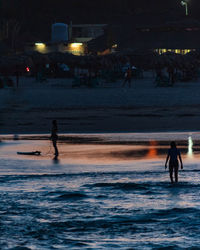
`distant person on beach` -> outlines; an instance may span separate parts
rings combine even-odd
[[[129,87],[130,88],[131,87],[131,83],[132,73],[130,66],[125,73],[125,78],[122,86],[123,88],[128,81]]]
[[[57,158],[59,154],[57,146],[58,135],[57,134],[58,129],[57,126],[57,121],[55,120],[53,120],[52,123],[51,138],[55,152],[55,158]]]
[[[168,150],[168,154],[166,159],[165,168],[166,170],[168,161],[169,159],[169,171],[171,183],[173,183],[173,173],[174,171],[175,179],[176,184],[178,181],[178,175],[179,163],[180,160],[181,165],[181,169],[183,169],[183,165],[181,155],[179,150],[177,149],[176,144],[173,140],[170,145],[172,147]],[[179,162],[178,159],[178,157],[179,158]]]
[[[169,77],[169,83],[173,86],[175,82],[175,76],[174,67],[173,66],[169,66],[167,69]]]

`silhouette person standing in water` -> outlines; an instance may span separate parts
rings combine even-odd
[[[58,135],[57,134],[58,129],[57,126],[57,121],[55,120],[53,120],[52,123],[51,138],[55,152],[55,158],[57,158],[59,154],[57,146]]]
[[[165,168],[166,170],[168,161],[169,159],[169,171],[171,183],[173,183],[173,171],[175,176],[175,181],[177,184],[178,180],[178,175],[179,163],[180,160],[181,165],[181,169],[183,169],[183,165],[181,155],[179,150],[177,149],[176,144],[173,140],[170,145],[171,145],[171,147],[168,151],[168,154],[166,159]],[[179,162],[178,159],[178,157],[179,158]]]

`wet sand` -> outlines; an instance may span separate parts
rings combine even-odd
[[[51,126],[51,120],[58,119],[59,133],[82,133],[117,132],[154,132],[177,131],[198,131],[200,126],[200,86],[199,82],[177,83],[171,88],[156,87],[152,77],[140,80],[134,80],[132,89],[126,88],[121,88],[121,82],[104,85],[94,89],[82,88],[75,89],[71,87],[71,79],[63,80],[55,79],[51,80],[47,83],[35,83],[33,79],[29,79],[23,78],[19,89],[6,89],[0,90],[0,134],[11,133],[49,133]]]
[[[134,132],[179,131],[198,131],[200,126],[200,118],[199,114],[200,106],[196,107],[179,107],[167,108],[164,112],[162,108],[147,107],[149,108],[141,108],[136,110],[132,109],[127,110],[122,108],[86,109],[74,109],[70,110],[66,109],[60,110],[61,109],[48,111],[41,109],[22,111],[22,110],[10,113],[0,114],[4,116],[0,123],[1,133],[47,133],[50,129],[52,120],[57,118],[59,126],[59,132],[67,132],[78,133],[83,132],[87,133],[92,132]]]

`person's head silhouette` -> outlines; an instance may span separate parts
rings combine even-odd
[[[176,144],[173,140],[170,144],[171,148],[176,148]]]

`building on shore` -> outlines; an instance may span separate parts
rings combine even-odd
[[[60,52],[65,53],[71,53],[75,55],[83,55],[87,54],[87,43],[91,40],[103,35],[104,33],[104,29],[106,26],[106,24],[74,24],[70,23],[69,25],[61,23],[56,23],[52,25],[52,28],[51,41],[43,42],[45,41],[37,41],[29,43],[26,44],[25,49],[26,52],[35,51],[42,53]]]
[[[114,26],[111,28],[114,35],[113,38],[114,38],[110,44],[108,42],[108,34],[105,34],[92,40],[88,44],[88,48],[89,52],[93,53],[100,54],[107,52],[112,52],[113,47],[120,51],[134,50],[141,51],[145,51],[149,50],[154,51],[160,54],[168,52],[172,52],[181,54],[185,54],[192,51],[200,50],[200,22],[189,18],[185,18],[183,19],[163,22],[159,23],[160,22],[151,23],[147,24],[138,22],[132,22],[134,26],[128,25],[122,25],[121,29],[117,28]]]
[[[122,41],[121,46],[123,48],[128,48],[144,50],[152,50],[160,54],[168,52],[172,52],[181,54],[185,54],[192,51],[200,49],[200,22],[195,20],[187,19],[183,20],[171,22],[167,22],[163,24],[156,25],[150,26],[143,26],[137,27],[132,37],[128,40]]]
[[[165,15],[151,16],[146,15],[144,16],[135,16],[129,17],[125,20],[121,20],[117,23],[108,25],[106,24],[68,24],[57,23],[52,25],[52,34],[51,41],[45,42],[37,41],[26,44],[25,51],[37,51],[41,53],[61,52],[66,53],[71,53],[75,55],[81,55],[92,54],[103,55],[119,51],[123,52],[129,50],[145,51],[148,50],[154,51],[160,54],[167,52],[172,52],[181,54],[185,54],[191,51],[200,50],[200,22],[189,17],[175,17],[166,13]]]

